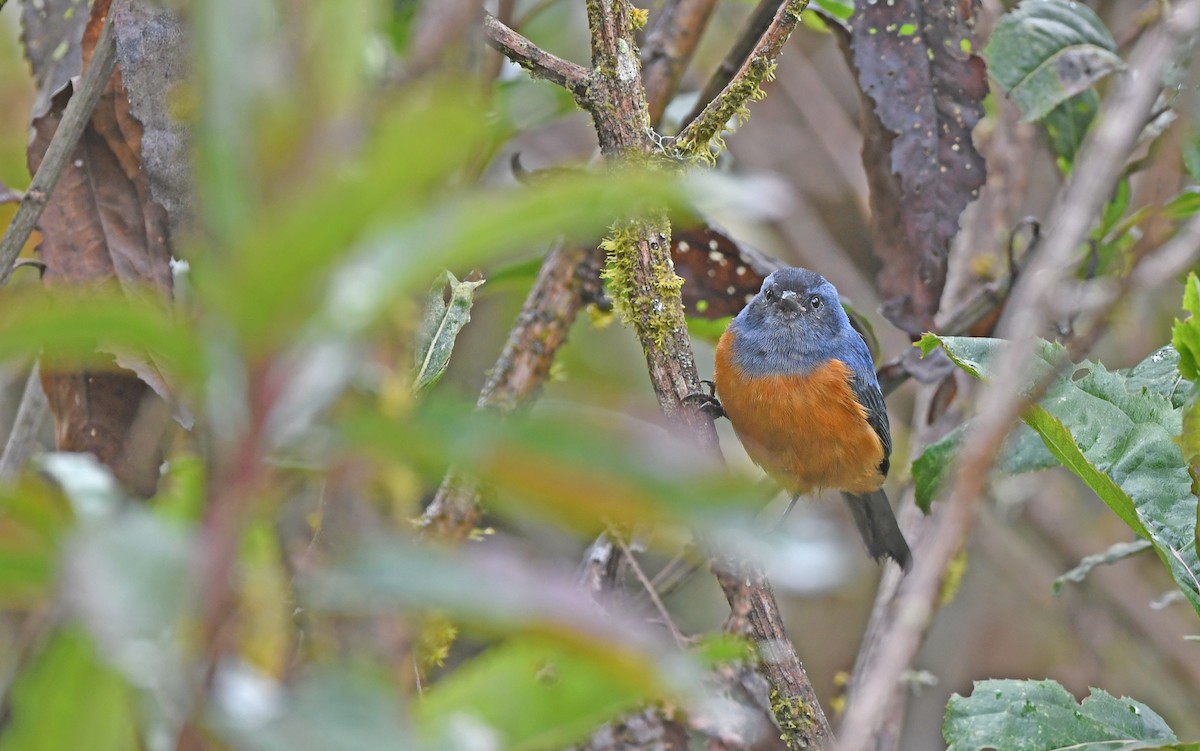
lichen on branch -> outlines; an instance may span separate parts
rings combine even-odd
[[[626,324],[634,326],[643,342],[652,342],[656,348],[663,348],[674,330],[685,325],[680,295],[683,281],[674,271],[670,258],[670,225],[665,216],[643,219],[623,220],[613,225],[608,236],[599,246],[606,252],[606,264],[602,274],[615,307]]]
[[[674,151],[677,156],[712,163],[725,146],[722,135],[728,128],[730,121],[736,119],[740,125],[749,115],[748,103],[766,97],[761,85],[773,78],[777,60],[785,43],[795,28],[808,4],[808,0],[783,0],[770,24],[760,38],[750,54],[722,91],[689,123],[681,130],[674,142]]]

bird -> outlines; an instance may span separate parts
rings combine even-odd
[[[782,268],[770,274],[750,302],[731,321],[716,346],[713,394],[704,395],[710,407],[727,417],[750,458],[793,496],[792,505],[800,495],[823,489],[840,489],[870,555],[877,561],[888,556],[907,572],[912,564],[911,553],[882,486],[890,468],[891,440],[888,416],[870,352],[861,334],[852,327],[834,285],[819,274],[804,268]]]

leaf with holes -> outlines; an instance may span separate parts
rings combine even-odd
[[[949,751],[983,751],[988,748],[1009,751],[1052,751],[1069,748],[1078,751],[1157,749],[1179,740],[1162,718],[1144,704],[1127,698],[1119,699],[1097,688],[1081,704],[1058,683],[1050,680],[989,680],[976,682],[971,696],[953,695],[947,705],[943,733]]]
[[[864,135],[864,161],[870,186],[874,248],[883,265],[878,281],[885,298],[882,312],[891,322],[915,337],[932,328],[945,282],[949,242],[958,231],[961,212],[976,196],[985,179],[985,163],[972,141],[971,131],[982,116],[987,84],[983,60],[973,53],[970,3],[927,3],[916,0],[856,4],[849,45],[867,113]]]
[[[1065,375],[1055,376],[1040,403],[1027,410],[1023,418],[1059,462],[1086,483],[1138,536],[1149,540],[1191,605],[1200,613],[1200,562],[1195,543],[1198,506],[1187,464],[1176,441],[1183,427],[1183,410],[1166,396],[1143,387],[1137,380],[1132,387],[1126,374],[1109,371],[1100,364],[1084,360]],[[958,366],[976,377],[986,379],[992,376],[994,363],[1004,356],[1008,343],[997,339],[941,337],[929,334],[919,344],[926,353],[940,345]],[[1022,389],[1048,375],[1050,370],[1064,360],[1063,347],[1043,342]]]
[[[430,292],[417,336],[414,359],[413,389],[418,392],[428,389],[438,381],[447,368],[457,335],[470,320],[470,311],[476,289],[483,284],[484,280],[460,282],[451,272],[445,271],[443,276]],[[448,284],[450,299],[447,303],[443,295]]]
[[[688,317],[712,320],[727,319],[737,314],[759,290],[765,277],[784,264],[735,239],[722,229],[710,223],[685,219],[672,229],[672,259],[676,272],[684,281],[681,293]]]
[[[1084,4],[1065,0],[1027,0],[1001,18],[984,52],[991,74],[1021,111],[1025,121],[1039,120],[1072,97],[1087,90],[1105,76],[1124,67],[1111,34],[1096,14]]]

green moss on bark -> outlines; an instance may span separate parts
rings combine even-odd
[[[683,280],[676,274],[669,259],[670,227],[666,218],[651,220],[644,219],[623,221],[613,226],[608,237],[599,245],[606,252],[606,264],[602,275],[615,308],[625,323],[633,325],[658,347],[662,347],[674,330],[683,324],[682,311],[679,303]],[[646,284],[638,284],[636,271],[640,243],[646,243],[652,260],[649,278]]]
[[[778,690],[772,690],[770,697],[770,705],[772,713],[781,731],[780,738],[789,750],[798,751],[809,747],[806,741],[812,734],[815,724],[811,710],[805,702],[798,697],[788,698],[782,696]]]

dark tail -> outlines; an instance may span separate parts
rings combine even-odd
[[[906,572],[912,567],[911,553],[905,539],[898,526],[895,515],[885,494],[881,489],[865,495],[846,493],[842,494],[848,505],[870,555],[878,561],[885,555],[893,559]]]

